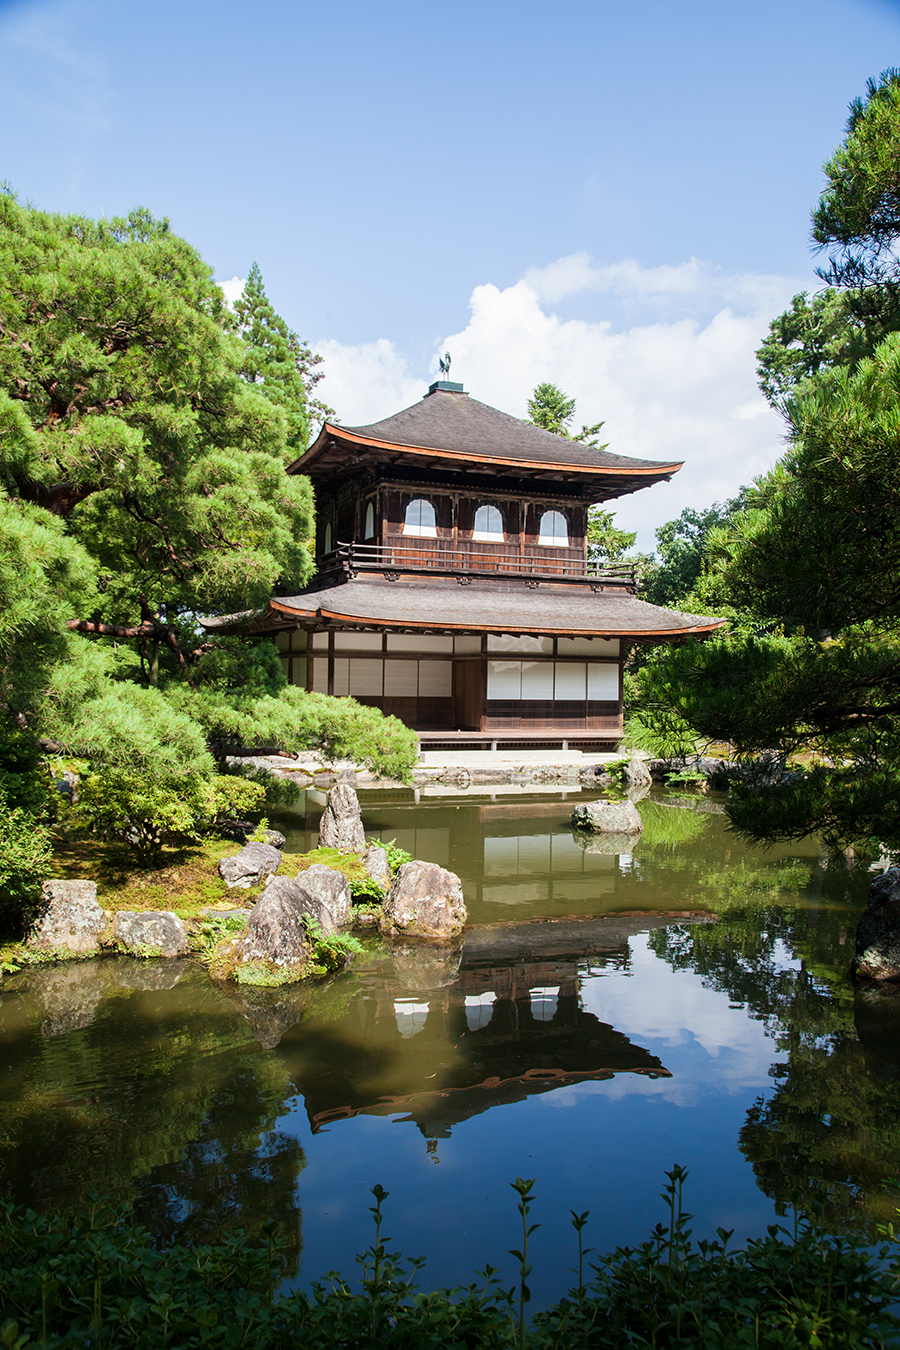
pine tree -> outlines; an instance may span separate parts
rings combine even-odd
[[[310,396],[323,375],[314,369],[322,363],[322,357],[311,350],[275,311],[267,296],[258,264],[253,262],[242,295],[235,305],[235,315],[246,353],[241,373],[248,382],[261,386],[262,391],[270,401],[284,410],[287,417],[287,446],[290,460],[299,457],[307,447],[311,419],[317,414],[323,418],[334,414],[333,410]]]
[[[573,436],[567,427],[574,416],[576,401],[570,398],[555,385],[549,382],[543,382],[537,386],[528,402],[529,420],[543,429],[579,443],[584,443],[593,448],[606,449],[606,444],[600,445],[597,438],[604,422],[600,422],[591,426],[582,425],[581,431]]]

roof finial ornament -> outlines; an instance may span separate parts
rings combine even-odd
[[[439,359],[439,366],[442,377],[449,379],[449,376],[451,364],[451,357],[449,352],[445,352],[444,357]]]

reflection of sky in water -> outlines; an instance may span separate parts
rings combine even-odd
[[[574,1250],[568,1210],[592,1210],[588,1243],[603,1250],[620,1243],[641,1241],[663,1215],[659,1198],[665,1171],[677,1161],[691,1170],[686,1199],[697,1235],[713,1234],[717,1226],[734,1227],[738,1238],[762,1232],[775,1215],[771,1203],[757,1190],[751,1169],[735,1148],[751,1100],[769,1091],[774,1048],[762,1024],[729,1005],[728,995],[706,988],[692,971],[675,971],[653,954],[644,935],[631,939],[632,960],[627,971],[610,969],[581,978],[582,1006],[661,1059],[673,1077],[654,1079],[632,1072],[563,1087],[515,1104],[500,1106],[454,1126],[450,1138],[439,1140],[436,1166],[417,1127],[399,1118],[355,1117],[312,1136],[300,1100],[290,1119],[306,1151],[307,1165],[299,1184],[305,1231],[316,1233],[315,1249],[307,1248],[302,1279],[335,1265],[348,1269],[347,1224],[355,1227],[369,1200],[367,1188],[378,1182],[393,1193],[387,1205],[390,1231],[403,1250],[433,1258],[441,1280],[464,1281],[488,1260],[512,1279],[510,1259],[502,1255],[515,1239],[514,1196],[507,1183],[519,1175],[537,1178],[538,1206],[532,1217],[543,1225],[535,1239],[535,1297],[547,1299],[566,1284]],[[488,994],[466,998],[466,1019],[471,1031],[489,1020],[492,997]],[[530,991],[534,1017],[552,1016],[558,991],[549,988]]]

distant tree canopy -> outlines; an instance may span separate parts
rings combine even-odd
[[[312,397],[312,391],[324,376],[317,368],[324,360],[294,333],[276,312],[267,297],[258,265],[253,262],[241,296],[235,303],[234,312],[239,332],[244,341],[244,357],[240,373],[246,381],[260,386],[269,400],[284,410],[287,420],[286,446],[290,460],[299,457],[307,447],[311,418],[333,416],[333,410]]]
[[[571,399],[553,383],[544,382],[536,386],[528,403],[529,420],[534,424],[550,432],[596,448],[605,449],[606,445],[600,445],[597,438],[604,422],[588,426],[583,425],[580,432],[574,436],[570,433],[569,426],[575,413],[576,399]]]
[[[312,571],[313,500],[309,481],[285,470],[305,445],[316,360],[271,309],[256,267],[233,316],[210,270],[190,245],[144,211],[101,223],[27,208],[3,191],[0,204],[0,708],[21,730],[95,763],[169,775],[212,772],[205,725],[178,703],[178,688],[205,687],[226,703],[240,700],[243,730],[254,738],[252,697],[273,697],[283,685],[279,660],[268,642],[209,638],[197,618],[260,609],[278,584],[299,588]],[[310,705],[310,715],[278,730],[286,749],[300,748],[328,716]],[[379,759],[377,736],[367,736],[367,755]]]
[[[742,756],[774,755],[774,771],[736,781],[729,811],[738,828],[757,838],[797,837],[819,829],[835,843],[875,840],[900,850],[900,479],[900,336],[896,328],[898,268],[892,252],[900,235],[900,73],[889,71],[852,105],[846,140],[825,167],[830,184],[812,218],[815,243],[837,246],[824,277],[836,287],[810,301],[803,295],[773,325],[759,355],[762,390],[786,418],[791,447],[775,469],[744,492],[730,518],[708,530],[693,598],[736,620],[730,636],[660,654],[642,675],[638,723],[653,737],[687,745],[729,740]],[[788,757],[798,750],[815,752],[813,764],[783,772]]]

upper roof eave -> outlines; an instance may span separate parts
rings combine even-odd
[[[636,462],[634,467],[622,463],[614,465],[592,464],[573,464],[560,461],[525,460],[502,456],[491,456],[488,460],[471,453],[382,440],[325,422],[314,444],[286,469],[290,473],[306,472],[328,447],[328,443],[332,439],[396,453],[409,453],[440,459],[480,465],[493,465],[516,468],[526,472],[538,470],[560,471],[592,477],[660,477],[678,472],[684,462]]]

